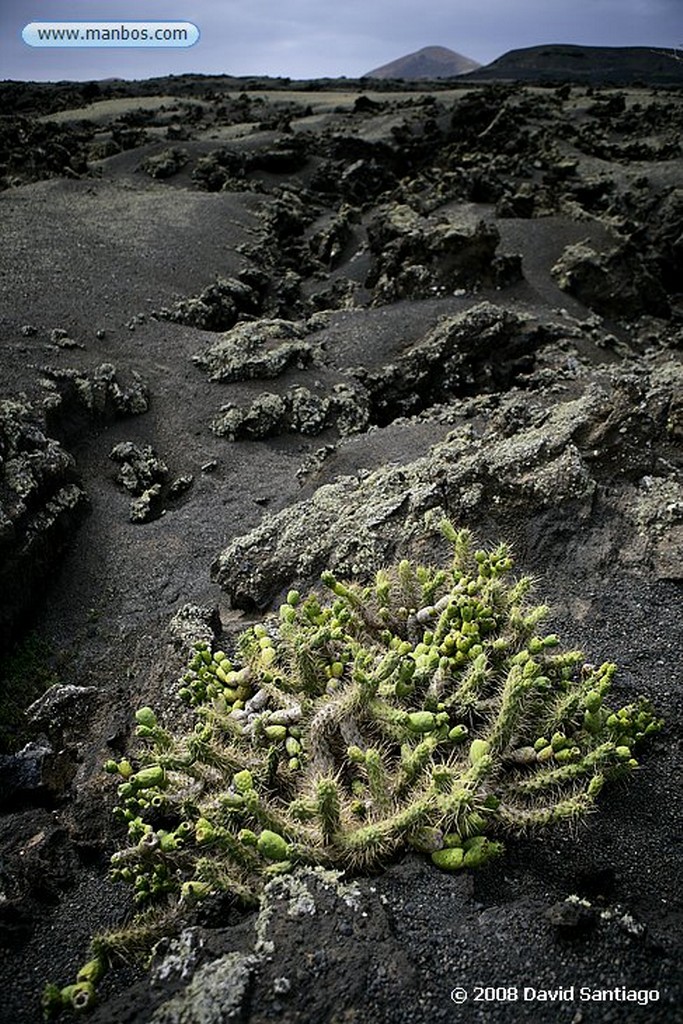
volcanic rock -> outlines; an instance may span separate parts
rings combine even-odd
[[[59,442],[47,435],[41,418],[28,402],[7,400],[0,403],[0,574],[0,650],[6,646],[20,620],[35,603],[35,596],[59,559],[88,508],[88,499],[80,483],[74,460]]]
[[[665,292],[658,280],[650,273],[641,256],[632,244],[626,244],[606,254],[599,254],[583,242],[568,247],[552,269],[560,287],[580,299],[583,303],[602,315],[617,319],[627,319],[646,314],[667,317],[670,311]]]

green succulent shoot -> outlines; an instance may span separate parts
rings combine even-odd
[[[185,906],[226,891],[244,903],[255,902],[269,877],[303,864],[350,870],[376,868],[401,851],[420,850],[445,872],[480,868],[502,854],[506,835],[565,821],[590,811],[604,783],[637,768],[636,746],[662,726],[645,698],[616,709],[607,704],[616,666],[587,664],[581,651],[563,651],[556,635],[541,631],[549,609],[530,603],[531,580],[515,577],[509,547],[473,551],[470,533],[445,522],[442,531],[454,550],[450,565],[437,568],[405,561],[380,571],[370,585],[341,581],[328,571],[321,577],[330,597],[291,591],[279,613],[243,632],[231,656],[198,642],[180,685],[180,697],[194,710],[195,726],[189,733],[173,735],[161,726],[151,707],[137,711],[137,747],[123,760],[106,764],[118,787],[117,817],[127,829],[127,840],[112,860],[112,876],[131,885],[140,914],[127,931],[95,939],[96,956],[81,970],[75,987],[46,990],[46,1013],[53,1016],[67,1006],[87,1009],[94,1000],[94,985],[113,954],[131,945],[149,947],[162,931],[175,928]]]

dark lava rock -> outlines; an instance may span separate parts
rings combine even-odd
[[[67,750],[55,751],[47,741],[32,741],[16,753],[0,756],[0,775],[2,782],[0,789],[0,806],[4,809],[25,803],[50,803],[64,794],[76,771],[76,766],[73,752]]]
[[[231,543],[212,564],[212,575],[239,608],[263,608],[287,585],[312,581],[326,566],[344,575],[366,577],[404,552],[411,539],[446,515],[481,528],[484,521],[513,539],[517,532],[540,553],[572,524],[593,522],[608,510],[615,529],[602,557],[630,564],[636,557],[660,578],[671,578],[683,538],[677,522],[681,485],[668,459],[672,451],[667,412],[682,383],[681,365],[670,362],[643,379],[617,372],[576,383],[573,394],[511,391],[487,405],[483,398],[461,399],[455,428],[429,454],[411,463],[352,474],[318,489],[313,496],[264,519],[256,529]],[[649,477],[641,484],[642,462],[632,462],[629,434],[633,424],[632,406],[618,400],[624,389],[637,389],[638,405],[653,412],[641,429],[648,431],[647,458],[652,466],[662,453],[662,476]],[[572,550],[573,558],[590,557],[586,546]],[[497,507],[506,510],[504,529],[496,519]],[[528,533],[532,521],[537,524],[533,537]],[[607,481],[613,489],[606,498]]]
[[[168,626],[174,646],[186,655],[198,641],[211,646],[215,636],[220,629],[220,619],[217,608],[185,604],[175,615]]]
[[[245,167],[245,159],[244,155],[235,151],[226,149],[219,149],[198,159],[192,173],[192,178],[201,189],[212,192],[220,191],[231,181],[238,180],[243,188],[247,187],[244,181]]]
[[[245,170],[250,171],[264,171],[275,174],[287,174],[294,173],[300,170],[307,164],[309,143],[304,135],[289,135],[284,138],[279,139],[271,146],[260,149],[245,155]]]
[[[659,281],[650,273],[641,256],[632,244],[627,243],[605,254],[598,253],[585,243],[581,242],[567,247],[563,254],[552,269],[559,286],[602,315],[615,319],[629,319],[645,314],[666,317],[670,314],[670,307],[665,293]]]
[[[89,506],[88,498],[81,486],[74,460],[58,441],[46,434],[44,422],[27,402],[14,400],[0,401],[0,651],[12,640],[14,628],[33,606],[39,593]]]
[[[339,193],[347,200],[364,205],[377,198],[394,187],[397,183],[396,177],[387,167],[373,159],[368,160],[358,159],[344,169],[338,179],[338,185]]]
[[[240,927],[225,927],[213,936],[197,926],[185,929],[178,938],[161,944],[152,964],[149,981],[138,984],[92,1015],[93,1024],[103,1024],[114,1019],[121,1024],[141,1024],[151,1019],[160,1024],[215,1024],[247,1018],[255,1024],[276,1019],[315,1021],[329,1020],[330,978],[343,979],[345,1006],[360,1007],[366,999],[369,979],[375,979],[378,963],[386,964],[381,976],[381,991],[415,976],[414,969],[395,941],[393,923],[374,889],[364,891],[355,883],[342,881],[339,873],[315,867],[277,878],[267,885],[259,913]],[[355,1015],[339,1017],[338,1021],[359,1019]],[[235,949],[236,939],[242,948]]]
[[[0,804],[6,804],[19,793],[35,792],[42,789],[44,785],[43,774],[43,766],[47,757],[54,753],[50,745],[46,743],[31,742],[15,754],[0,756],[0,770],[3,782],[0,792]]]
[[[112,449],[109,456],[119,467],[115,480],[126,490],[133,495],[137,496],[142,494],[145,490],[155,484],[164,482],[168,476],[168,467],[156,454],[151,446],[139,446],[131,442],[121,442]]]
[[[241,313],[254,314],[259,311],[260,303],[257,293],[248,285],[234,278],[219,278],[216,282],[208,286],[197,296],[177,302],[170,310],[165,308],[154,313],[157,318],[179,323],[209,331],[225,331],[233,326]]]
[[[674,188],[656,206],[647,216],[645,227],[645,238],[652,263],[656,269],[656,276],[666,290],[672,293],[681,292],[683,277],[683,188]]]
[[[142,145],[148,140],[148,135],[144,128],[137,126],[132,127],[123,122],[112,124],[112,140],[120,151],[130,150]]]
[[[303,385],[290,388],[282,395],[266,392],[258,396],[246,411],[228,403],[212,422],[211,429],[217,436],[226,437],[232,440],[264,438],[290,432],[313,436],[330,427],[335,427],[341,436],[365,429],[369,422],[369,405],[367,393],[361,385],[349,383],[334,384],[329,394],[316,394]]]
[[[485,284],[498,285],[511,283],[522,278],[520,257],[495,257],[501,235],[495,225],[481,221],[473,224],[425,218],[406,205],[386,208],[368,225],[368,242],[374,261],[365,283],[372,290],[374,304],[383,304],[407,298],[415,299],[430,298]]]
[[[513,380],[515,376],[532,368],[534,347],[538,343],[518,315],[501,309],[488,302],[484,302],[463,313],[444,318],[424,339],[414,344],[395,364],[384,366],[378,371],[363,376],[363,382],[371,396],[371,422],[383,425],[400,416],[415,414],[453,395],[503,386]]]
[[[176,148],[171,148],[145,158],[141,165],[141,169],[155,179],[166,179],[176,174],[187,164],[189,157],[187,151]]]
[[[597,924],[597,915],[595,910],[582,900],[558,902],[545,912],[548,922],[563,935],[569,937],[577,937],[585,934],[595,928]]]
[[[136,523],[148,523],[159,517],[163,513],[162,502],[162,489],[160,484],[155,484],[145,490],[131,501],[129,517],[131,522]]]
[[[70,126],[23,117],[14,117],[4,116],[0,125],[0,189],[59,176],[79,177],[87,173],[87,148],[92,135],[92,128],[88,126]]]
[[[96,687],[70,684],[56,684],[51,687],[27,709],[26,714],[33,728],[44,734],[55,744],[62,744],[65,738],[74,738],[73,733],[82,732],[89,706],[98,691]]]
[[[303,235],[307,224],[312,217],[311,212],[307,210],[302,198],[294,192],[287,190],[269,207],[265,215],[265,225],[268,235],[279,244],[286,243]]]
[[[311,254],[329,270],[336,266],[352,237],[352,222],[358,219],[358,211],[353,207],[343,203],[338,213],[332,217],[328,223],[314,234],[309,240],[309,247]]]
[[[43,404],[48,427],[68,439],[79,435],[85,426],[94,422],[105,423],[118,419],[147,412],[149,405],[149,390],[139,374],[133,370],[130,382],[120,382],[117,367],[110,363],[103,363],[90,374],[78,369],[46,367],[42,368],[43,384],[47,391]]]
[[[534,194],[535,190],[531,183],[524,182],[514,193],[507,193],[499,198],[496,207],[496,213],[499,218],[528,218],[533,217],[536,200]]]
[[[0,404],[0,552],[3,556],[0,565],[0,650],[12,639],[12,630],[30,610],[89,505],[73,457],[48,432],[67,438],[78,436],[86,424],[144,412],[148,406],[148,392],[141,379],[135,373],[129,386],[120,384],[114,365],[104,363],[89,376],[77,370],[43,368],[43,385],[46,389],[42,417],[26,402],[8,400]]]
[[[162,494],[169,475],[168,467],[156,454],[151,446],[138,446],[131,442],[121,442],[112,449],[109,457],[120,466],[115,478],[117,483],[134,496],[130,504],[130,521],[136,523],[148,523],[162,514]]]
[[[184,474],[177,477],[169,484],[168,491],[168,496],[171,498],[179,497],[187,492],[192,486],[194,482],[194,478],[193,474]]]
[[[192,357],[195,363],[209,371],[210,379],[224,382],[276,378],[292,365],[302,369],[310,363],[313,353],[311,344],[304,340],[307,331],[304,325],[280,319],[270,320],[261,318],[258,322],[237,324],[203,353]]]

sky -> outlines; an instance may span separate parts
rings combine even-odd
[[[0,0],[0,80],[86,80],[116,77],[129,79],[188,73],[287,76],[292,78],[355,77],[430,44],[446,46],[485,65],[508,50],[548,43],[568,43],[603,46],[650,46],[661,50],[683,46],[683,0]],[[199,39],[193,46],[180,48],[125,47],[119,48],[33,47],[21,40],[23,27],[30,23],[75,22],[190,21],[199,29]]]

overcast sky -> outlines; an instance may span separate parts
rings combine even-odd
[[[510,49],[546,43],[672,48],[683,44],[683,0],[328,0],[124,0],[0,0],[0,79],[37,80],[135,78],[190,72],[242,75],[280,75],[295,78],[357,76],[426,45],[443,45],[485,64]],[[139,49],[31,48],[21,40],[21,31],[28,22],[88,20],[184,20],[196,23],[202,37],[191,49]]]

